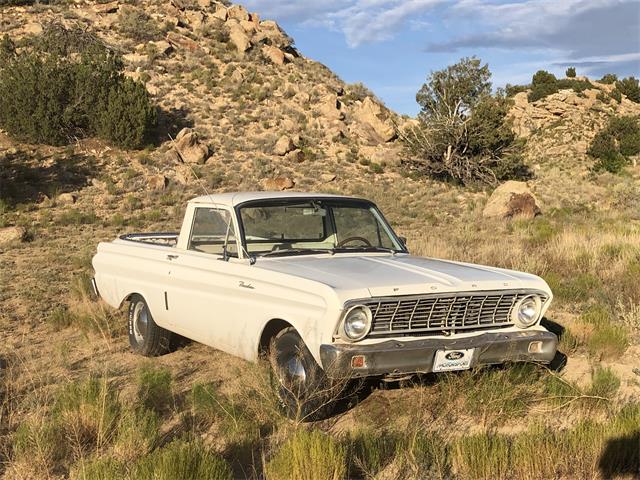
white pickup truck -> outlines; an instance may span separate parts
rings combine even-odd
[[[144,355],[157,355],[170,351],[174,333],[254,362],[266,352],[276,365],[276,377],[281,382],[281,399],[290,408],[315,409],[310,392],[335,379],[368,377],[395,378],[410,374],[462,370],[478,365],[520,361],[549,363],[556,353],[557,337],[539,324],[553,297],[548,285],[538,276],[504,269],[412,256],[401,238],[396,235],[376,206],[368,200],[325,194],[256,192],[215,194],[196,198],[188,203],[180,233],[127,234],[111,242],[100,243],[93,261],[95,290],[113,308],[129,302],[129,340],[134,351]]]

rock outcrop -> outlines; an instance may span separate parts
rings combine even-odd
[[[511,181],[507,181],[496,188],[490,197],[483,211],[483,216],[497,218],[511,218],[515,217],[532,218],[541,214],[541,210],[538,204],[537,200],[528,186],[525,182]]]
[[[263,188],[267,191],[281,191],[293,188],[295,186],[295,182],[291,178],[285,177],[278,177],[274,178],[263,179],[262,184]]]
[[[355,119],[365,128],[360,130],[360,134],[372,141],[377,143],[382,142],[387,142],[393,140],[396,136],[396,132],[394,126],[389,117],[388,112],[384,112],[380,104],[372,100],[371,97],[367,97],[353,108],[352,114]]]
[[[8,227],[0,228],[0,245],[23,240],[26,235],[26,231],[24,227],[18,226]]]
[[[180,131],[175,140],[175,144],[174,149],[182,160],[187,163],[200,164],[205,163],[210,154],[209,147],[201,142],[197,133],[189,128],[185,128]]]

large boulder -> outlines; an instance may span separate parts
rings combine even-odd
[[[249,13],[243,6],[239,5],[233,5],[227,9],[227,14],[229,19],[235,19],[239,21],[249,21],[250,17]]]
[[[240,24],[239,22],[230,19],[226,24],[228,28],[230,42],[235,46],[239,53],[243,54],[246,51],[251,47],[251,43],[250,39],[245,30]]]
[[[201,142],[196,132],[189,128],[183,128],[176,137],[175,148],[180,157],[184,162],[189,163],[201,164],[206,162],[210,155],[209,147]]]
[[[291,179],[287,177],[278,177],[274,178],[270,178],[262,180],[262,185],[265,190],[270,191],[280,191],[290,189],[295,186],[295,182]]]
[[[217,4],[215,10],[212,14],[212,16],[219,19],[223,22],[227,20],[228,16],[227,9],[226,7],[220,4]]]
[[[147,184],[150,189],[154,191],[159,191],[163,190],[168,186],[169,180],[165,175],[161,174],[152,175],[147,178]]]
[[[280,49],[276,47],[269,45],[264,45],[261,50],[262,54],[265,58],[269,60],[273,63],[277,65],[283,65],[285,62],[285,57],[284,52]]]
[[[77,195],[73,193],[65,192],[66,193],[61,193],[57,198],[57,203],[61,205],[71,205],[76,203],[77,199]]]
[[[26,231],[24,227],[18,226],[8,227],[0,228],[0,245],[16,241],[20,241],[24,239],[26,235]]]
[[[352,113],[354,118],[360,123],[368,125],[379,138],[381,141],[386,142],[393,140],[396,136],[395,128],[389,116],[388,112],[384,111],[381,105],[371,99],[371,97],[366,97],[364,101],[354,107]]]
[[[535,197],[525,182],[513,181],[507,181],[496,188],[490,197],[483,211],[483,216],[495,218],[510,218],[517,217],[532,218],[541,214],[541,210]]]
[[[274,147],[274,154],[281,156],[283,156],[290,152],[296,148],[294,141],[288,136],[284,135],[279,138]]]
[[[342,103],[338,98],[336,94],[327,94],[320,98],[318,103],[315,108],[322,116],[328,119],[332,119],[341,120],[344,118],[344,113],[342,109]]]

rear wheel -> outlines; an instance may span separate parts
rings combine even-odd
[[[128,324],[129,340],[132,350],[136,353],[146,356],[156,356],[161,355],[170,351],[172,336],[171,332],[157,325],[154,320],[144,298],[137,294],[133,294],[130,299],[128,318]]]
[[[313,421],[325,418],[330,415],[336,400],[340,393],[340,389],[327,378],[324,372],[314,359],[301,337],[292,326],[279,332],[273,340],[271,361],[274,381],[282,407],[289,418],[306,421]]]

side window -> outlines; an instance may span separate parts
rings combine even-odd
[[[231,256],[237,256],[237,248],[235,230],[230,213],[226,210],[214,208],[196,208],[194,212],[194,218],[188,247],[190,250],[219,255],[223,255],[225,242],[227,242],[227,254]]]

